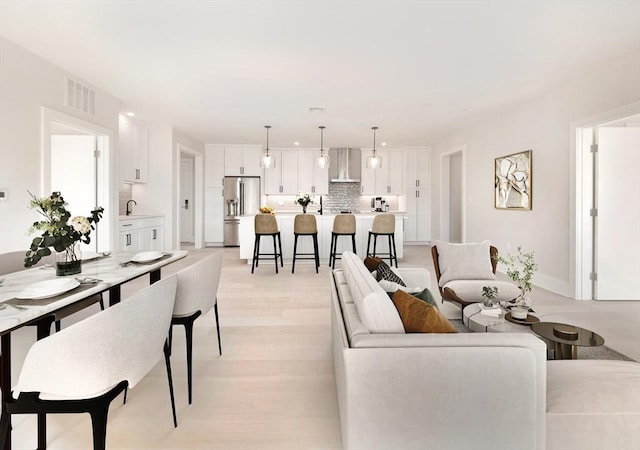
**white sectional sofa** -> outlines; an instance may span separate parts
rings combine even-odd
[[[341,269],[332,272],[332,346],[344,450],[465,450],[527,450],[640,449],[640,364],[618,361],[546,361],[546,344],[530,333],[405,334],[395,306],[358,257],[350,252],[344,252]],[[425,269],[402,269],[398,270],[409,286],[429,287],[429,274]]]

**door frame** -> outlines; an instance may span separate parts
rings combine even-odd
[[[52,130],[52,123],[54,122],[78,129],[88,134],[95,136],[98,149],[101,153],[101,158],[98,158],[98,174],[102,182],[97,184],[97,192],[98,204],[104,207],[103,217],[97,227],[104,223],[108,232],[100,233],[96,227],[96,238],[100,249],[113,250],[117,248],[116,232],[118,228],[118,215],[112,212],[118,210],[118,195],[114,195],[118,190],[114,180],[115,154],[113,150],[113,131],[109,129],[53,109],[41,106],[41,189],[40,196],[48,196],[51,192],[51,139],[54,134]]]
[[[592,254],[593,232],[590,213],[593,183],[591,158],[588,149],[589,144],[583,138],[586,130],[604,123],[620,119],[640,113],[640,100],[630,104],[575,121],[570,124],[569,166],[570,170],[570,186],[573,191],[570,198],[570,225],[569,253],[570,257],[569,276],[569,286],[573,291],[569,295],[577,300],[591,300],[592,293],[591,282],[589,277],[592,267]]]
[[[450,201],[450,190],[449,186],[450,182],[450,162],[452,155],[461,154],[461,175],[460,179],[461,201],[461,209],[460,213],[461,221],[461,241],[466,242],[466,169],[466,144],[453,148],[440,154],[440,224],[439,226],[440,230],[439,235],[441,240],[445,241],[449,241]]]
[[[180,182],[179,186],[180,204],[182,206],[182,200],[185,198],[185,192],[183,192],[183,187],[182,183],[183,179],[183,169],[187,163],[191,181],[189,188],[188,197],[191,202],[191,205],[188,210],[189,220],[191,227],[189,231],[189,235],[187,239],[182,239],[186,236],[180,236],[181,243],[193,243],[195,238],[194,227],[194,208],[193,208],[195,192],[194,186],[195,176],[195,159],[189,154],[182,152],[180,162]],[[180,206],[179,212],[180,216],[179,219],[182,224],[182,207]],[[180,232],[185,231],[180,228]]]
[[[196,249],[204,248],[204,155],[201,153],[181,143],[177,143],[174,156],[175,171],[176,175],[174,189],[175,194],[174,201],[174,211],[173,215],[176,233],[174,235],[174,248],[180,248],[181,235],[180,230],[180,206],[181,202],[180,195],[180,182],[181,174],[180,166],[182,152],[194,157],[194,211],[193,209],[195,241],[194,245]]]

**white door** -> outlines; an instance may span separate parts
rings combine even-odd
[[[194,208],[194,162],[193,158],[181,158],[180,189],[180,241],[192,243],[195,242],[194,221],[193,212]]]
[[[595,297],[599,300],[640,300],[640,235],[637,228],[640,221],[640,186],[636,169],[640,164],[640,127],[621,127],[617,128],[601,127],[598,130],[597,220],[596,233],[596,267],[597,279]]]

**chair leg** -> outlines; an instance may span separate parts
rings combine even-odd
[[[220,357],[222,355],[221,344],[221,339],[219,321],[219,320],[217,300],[216,298],[216,302],[214,305],[214,311],[216,323],[216,327],[218,340],[219,353]]]
[[[366,256],[374,256],[370,254],[370,247],[372,234],[373,233],[369,232],[368,237],[367,247]]]
[[[373,246],[373,254],[374,258],[376,256],[377,240],[378,235],[376,234],[374,234],[373,237],[374,241]]]
[[[283,256],[281,240],[281,236],[280,232],[277,233],[279,248],[279,253],[280,257],[281,267],[285,267],[283,265]]]
[[[331,262],[330,264],[332,269],[335,269],[336,256],[337,250],[337,242],[338,236],[332,233],[332,244],[331,253],[333,257]]]
[[[187,319],[183,324],[185,328],[186,351],[187,365],[187,371],[188,393],[188,403],[192,405],[192,365],[193,357],[192,359],[193,347],[193,321]]]
[[[394,234],[390,234],[391,238],[393,251],[393,258],[395,261],[396,268],[398,268],[398,262],[396,249],[395,240],[395,236]],[[391,251],[391,245],[390,247],[390,253]]]
[[[296,255],[297,251],[297,247],[298,235],[296,234],[294,234],[294,245],[293,254],[292,269],[292,273],[294,273],[295,269]]]
[[[107,420],[109,404],[108,404],[103,408],[90,411],[90,415],[92,424],[94,450],[106,450],[106,438]],[[37,447],[43,449],[47,447]]]
[[[389,253],[389,257],[390,262],[389,264],[391,268],[393,266],[394,256],[392,244],[392,235],[390,234],[388,234],[388,241]],[[397,267],[397,262],[396,265]]]
[[[353,253],[355,254],[357,253],[356,248],[356,243],[355,234],[352,234],[351,237],[352,241],[352,245]]]
[[[10,442],[8,442],[10,436],[11,424],[11,415],[5,409],[3,404],[3,410],[0,419],[0,448],[3,449],[10,446]]]
[[[319,264],[320,266],[319,257],[318,246],[317,233],[315,233],[314,235],[313,233],[314,253],[315,259],[316,273],[320,272],[319,271]]]
[[[332,260],[334,255],[333,248],[335,238],[335,234],[332,232],[331,238],[330,249],[329,266],[330,267],[332,267]]]
[[[272,235],[273,241],[274,263],[275,262],[276,273],[278,273],[278,259],[276,247],[276,234]]]
[[[169,342],[165,341],[164,348],[165,363],[166,367],[171,401],[174,427],[178,428],[177,427],[177,421],[175,401],[174,395],[172,375],[171,368],[169,353],[169,348],[168,343]]]
[[[253,252],[252,264],[252,268],[251,273],[253,274],[258,261],[257,260],[259,249],[259,234],[255,236]]]

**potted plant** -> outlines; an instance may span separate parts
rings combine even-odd
[[[313,203],[313,201],[308,193],[299,193],[297,197],[296,198],[295,203],[296,203],[302,206],[303,213],[307,213],[307,207],[309,203]]]
[[[505,257],[501,256],[497,256],[496,261],[507,266],[507,274],[512,281],[517,284],[521,292],[516,301],[516,305],[529,307],[531,302],[525,295],[532,290],[532,278],[538,267],[534,259],[534,252],[522,253],[521,245],[517,247],[518,254],[514,255],[509,254]]]
[[[489,308],[496,306],[496,300],[498,293],[498,286],[483,286],[482,291],[482,295],[485,299],[483,305]]]
[[[102,216],[104,209],[99,207],[91,211],[91,215],[87,217],[81,216],[71,217],[71,213],[66,209],[67,204],[59,192],[54,192],[48,197],[38,198],[31,193],[30,207],[37,210],[44,219],[33,223],[29,230],[29,235],[38,231],[42,232],[41,236],[34,238],[29,249],[25,254],[24,267],[34,266],[41,258],[52,254],[50,247],[56,251],[56,275],[68,275],[81,273],[81,257],[79,253],[79,243],[90,243],[90,233],[94,228],[94,223],[98,223]]]

